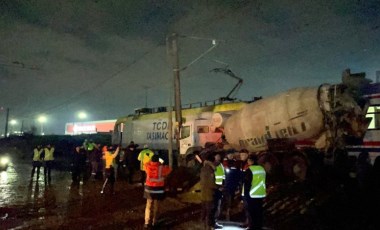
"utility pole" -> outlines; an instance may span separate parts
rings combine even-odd
[[[180,85],[180,73],[179,64],[178,43],[178,34],[174,33],[169,36],[168,35],[167,41],[169,45],[169,53],[171,57],[172,61],[172,67],[174,82],[174,91],[175,113],[175,120],[176,122],[175,133],[177,148],[178,152],[179,150],[179,145],[180,133],[182,126],[182,113]]]
[[[5,137],[9,136],[6,134],[8,134],[8,130],[9,116],[9,108],[7,108],[6,111],[6,115],[5,130]]]

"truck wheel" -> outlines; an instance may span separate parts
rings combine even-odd
[[[307,159],[305,157],[302,153],[297,153],[289,156],[284,159],[284,164],[283,162],[285,174],[292,179],[294,179],[300,181],[304,181],[306,178],[307,171],[308,165]]]

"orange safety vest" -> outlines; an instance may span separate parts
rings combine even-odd
[[[146,181],[146,186],[155,187],[163,187],[164,185],[164,181],[166,176],[171,172],[171,168],[168,166],[163,165],[159,162],[153,162],[151,161],[145,164],[145,166],[146,176],[147,174]]]

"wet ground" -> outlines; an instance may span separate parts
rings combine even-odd
[[[142,229],[145,205],[142,186],[137,183],[130,185],[120,178],[116,181],[115,194],[110,194],[107,190],[104,195],[100,193],[103,181],[89,181],[78,186],[72,185],[70,172],[53,170],[51,183],[45,183],[42,171],[39,180],[30,180],[31,165],[29,161],[13,159],[7,170],[0,173],[0,229]],[[371,199],[380,195],[375,193],[360,193],[353,184],[354,180],[338,183],[329,171],[318,176],[316,180],[301,183],[292,181],[268,186],[268,196],[265,203],[265,223],[266,229],[292,230],[311,229],[319,230],[340,229],[379,229],[376,223],[379,210],[379,199]],[[159,229],[203,229],[203,225],[200,221],[200,205],[195,203],[199,197],[199,192],[195,185],[188,193],[167,197],[161,205],[161,215]],[[232,212],[231,218],[232,222],[223,222],[226,229],[238,229],[238,224],[244,220],[241,207],[238,202]]]

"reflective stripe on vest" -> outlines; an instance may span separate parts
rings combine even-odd
[[[248,167],[252,173],[252,179],[250,191],[250,197],[253,198],[262,198],[266,196],[266,190],[265,179],[266,173],[263,167],[256,165]]]
[[[223,183],[224,178],[225,180],[225,173],[224,168],[222,164],[220,164],[216,167],[215,172],[215,183],[218,185],[222,185]]]
[[[158,178],[152,178],[148,177],[147,180],[150,182],[162,182],[164,181],[164,177],[162,177],[162,170],[163,166],[161,164],[158,169]]]
[[[145,192],[149,193],[160,194],[164,193],[164,190],[151,190],[147,188],[145,188]]]

